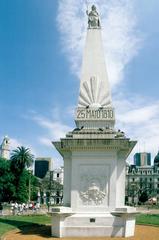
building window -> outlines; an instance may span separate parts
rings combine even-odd
[[[59,173],[57,173],[57,179],[59,177]]]

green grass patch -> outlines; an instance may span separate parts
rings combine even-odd
[[[159,226],[159,214],[141,214],[137,216],[136,219],[136,224],[148,225],[152,225]]]
[[[30,215],[28,216],[10,216],[0,217],[0,236],[1,236],[7,232],[9,231],[17,228],[20,229],[25,226],[33,225],[34,224],[43,225],[50,224],[51,222],[51,216],[45,215]]]

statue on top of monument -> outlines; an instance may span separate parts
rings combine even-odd
[[[88,16],[88,28],[100,28],[99,14],[98,13],[96,9],[96,6],[94,5],[92,5],[91,10],[89,13],[87,9],[86,13]]]

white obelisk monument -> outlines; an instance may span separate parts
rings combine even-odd
[[[136,209],[124,206],[125,194],[125,170],[126,160],[136,143],[125,136],[123,132],[115,130],[115,114],[112,105],[111,95],[106,67],[105,62],[104,51],[102,43],[100,22],[98,12],[93,4],[91,11],[87,12],[88,18],[88,26],[86,42],[83,59],[78,106],[75,115],[76,128],[71,132],[67,133],[65,138],[53,143],[56,148],[63,157],[64,161],[64,194],[63,207],[55,208],[52,209],[52,235],[57,237],[90,236],[133,236],[134,234]]]

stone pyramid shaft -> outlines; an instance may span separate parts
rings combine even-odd
[[[108,128],[113,129],[115,124],[115,116],[114,109],[112,106],[111,94],[110,89],[106,67],[105,61],[104,50],[102,39],[101,28],[100,24],[99,15],[97,11],[95,6],[93,4],[91,12],[87,12],[88,18],[88,25],[87,34],[83,58],[80,86],[78,105],[75,116],[75,120],[77,128],[93,129],[104,128]]]
[[[96,27],[98,28],[88,28],[87,33],[86,41],[83,58],[82,69],[81,73],[80,90],[79,98],[78,107],[85,107],[87,106],[95,108],[98,107],[111,107],[111,96],[108,78],[105,61],[104,50],[102,42],[101,31],[101,27]]]

